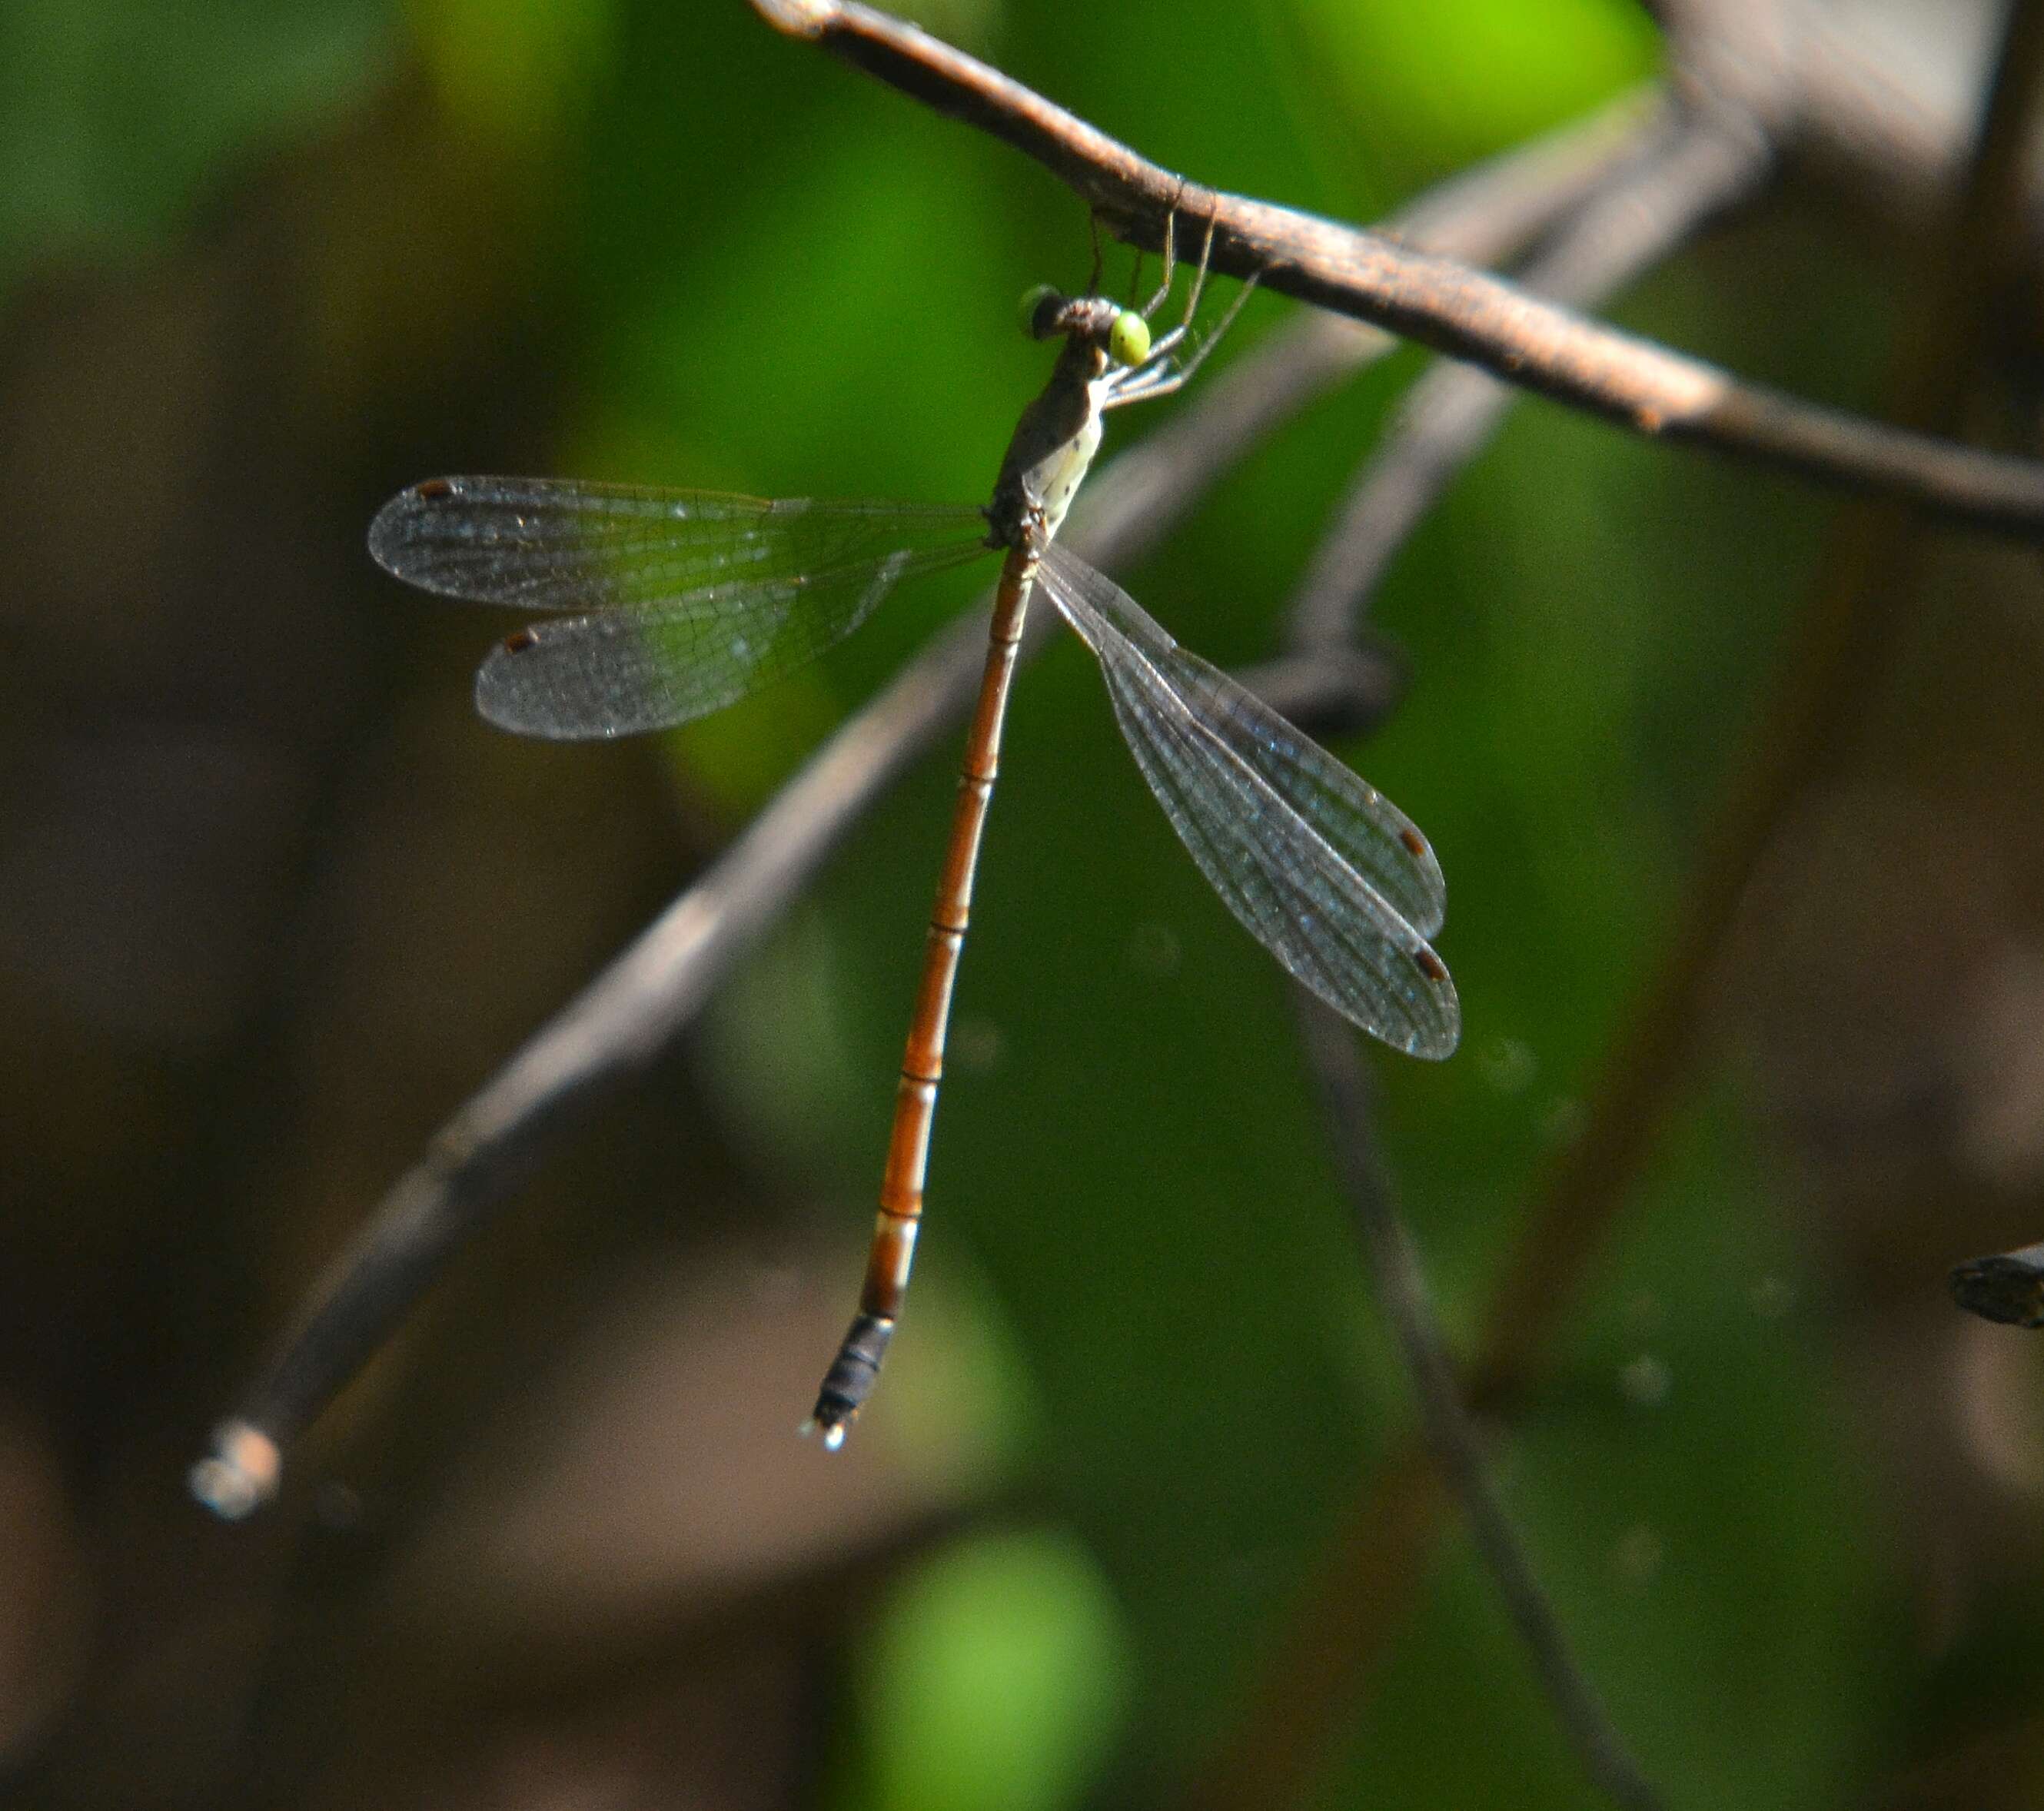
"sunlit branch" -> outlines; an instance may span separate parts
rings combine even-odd
[[[1846,512],[1798,640],[1666,948],[1623,1014],[1610,1052],[1590,1089],[1583,1129],[1554,1160],[1482,1317],[1479,1347],[1462,1394],[1489,1416],[1505,1416],[1520,1406],[1648,1153],[1692,1053],[1704,991],[1726,926],[1758,859],[1796,799],[1838,751],[1839,734],[1875,671],[1910,578],[1919,521],[1906,506],[1867,504]],[[1353,1714],[1355,1697],[1413,1608],[1451,1502],[1427,1448],[1415,1441],[1395,1450],[1352,1503],[1248,1701],[1260,1706],[1289,1689],[1311,1701],[1317,1723],[1293,1720],[1287,1744],[1319,1755]],[[2010,12],[1988,106],[1949,237],[1950,253],[1932,260],[1892,386],[1903,415],[1942,427],[1955,417],[1991,326],[1991,300],[2027,234],[2031,191],[2021,159],[2044,95],[2044,2],[2022,0]],[[1232,1734],[1211,1775],[1228,1784],[1194,1795],[1202,1807],[1234,1807],[1289,1801],[1303,1773],[1295,1753],[1274,1763],[1252,1717]],[[2035,1261],[2038,1247],[2009,1257]]]
[[[1197,252],[1211,224],[1212,268],[1243,279],[1258,272],[1266,287],[1423,343],[1534,390],[1650,436],[1784,467],[1838,486],[1908,500],[1925,510],[2029,539],[2044,534],[2044,463],[1997,455],[1803,401],[1739,379],[1706,363],[1598,324],[1470,266],[1318,216],[1206,187],[1168,171],[1001,73],[891,16],[838,0],[753,0],[769,21],[1035,158],[1067,183],[1122,237],[1147,249],[1161,249],[1166,232],[1189,235],[1179,248]]]
[[[1377,452],[1367,463],[1302,582],[1293,616],[1292,643],[1304,648],[1343,642],[1398,553],[1462,468],[1487,444],[1518,393],[1481,369],[1447,362],[1413,385]],[[1708,220],[1750,195],[1773,163],[1769,143],[1746,116],[1700,110],[1672,122],[1668,138],[1643,150],[1639,167],[1573,217],[1516,274],[1527,289],[1581,306],[1601,303],[1689,240]]]

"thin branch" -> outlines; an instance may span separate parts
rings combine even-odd
[[[1301,649],[1343,643],[1353,636],[1354,619],[1402,548],[1459,471],[1488,443],[1518,392],[1484,371],[1450,362],[1427,372],[1406,395],[1396,421],[1359,479],[1301,583],[1289,639]],[[1602,195],[1579,211],[1517,274],[1524,287],[1577,306],[1593,306],[1618,291],[1688,240],[1708,219],[1748,198],[1773,165],[1769,144],[1748,116],[1714,110],[1687,114],[1671,124],[1668,135],[1642,150],[1639,167],[1613,179]]]
[[[849,720],[713,865],[448,1121],[309,1295],[307,1309],[193,1475],[194,1492],[224,1515],[247,1514],[278,1488],[283,1450],[351,1378],[551,1141],[678,1035],[737,958],[766,931],[890,783],[963,716],[976,687],[986,636],[983,610],[943,631],[879,695]],[[1135,559],[1262,436],[1392,345],[1385,336],[1323,315],[1308,315],[1204,383],[1196,400],[1147,440],[1111,463],[1086,491],[1067,536],[1090,559],[1109,567]],[[1406,229],[1473,258],[1504,257],[1577,203],[1658,120],[1658,106],[1635,99],[1443,186],[1404,216]],[[1352,653],[1346,659],[1282,660],[1247,677],[1280,708],[1301,719],[1361,727],[1389,702],[1381,668]]]
[[[1848,510],[1750,761],[1726,807],[1680,925],[1630,1009],[1592,1092],[1584,1131],[1557,1158],[1484,1313],[1482,1340],[1465,1395],[1486,1414],[1516,1408],[1596,1257],[1685,1073],[1704,990],[1726,925],[1757,860],[1809,780],[1838,756],[1841,734],[1870,679],[1913,567],[1919,518],[1904,506],[1858,505]],[[1303,1675],[1326,1722],[1291,1737],[1314,1756],[1323,1754],[1397,1628],[1408,1618],[1449,1503],[1424,1448],[1409,1441],[1395,1451],[1344,1517],[1345,1535],[1329,1552],[1249,1703],[1258,1705]],[[1955,419],[1987,328],[2004,262],[2020,239],[2027,192],[2019,155],[2044,93],[2044,0],[2019,0],[2011,13],[1948,256],[1933,260],[1895,386],[1904,417],[1942,425]],[[1261,1745],[1247,1723],[1220,1751],[1230,1766]],[[1262,1807],[1281,1801],[1254,1792],[1209,1804]]]
[[[1578,1664],[1491,1476],[1412,1239],[1393,1198],[1371,1125],[1369,1075],[1343,1024],[1295,990],[1305,1053],[1317,1082],[1347,1193],[1369,1255],[1377,1298],[1396,1338],[1432,1459],[1458,1507],[1545,1691],[1590,1777],[1616,1804],[1650,1809],[1661,1802]],[[1583,305],[1603,298],[1683,244],[1704,220],[1749,195],[1773,165],[1769,143],[1748,115],[1714,113],[1673,120],[1562,226],[1519,275],[1527,286]],[[1393,556],[1458,470],[1488,440],[1515,393],[1480,371],[1446,364],[1414,386],[1391,434],[1303,579],[1293,615],[1292,645],[1299,649],[1346,644]],[[1260,1716],[1262,1773],[1249,1780],[1216,1778],[1217,1803],[1289,1801],[1306,1780],[1316,1749],[1272,1743]],[[1289,1701],[1297,1681],[1276,1682]],[[1258,1764],[1238,1748],[1235,1766]]]
[[[1393,1201],[1370,1126],[1368,1075],[1345,1025],[1296,990],[1304,1052],[1320,1089],[1344,1182],[1368,1252],[1376,1295],[1393,1328],[1437,1475],[1462,1512],[1544,1688],[1592,1778],[1618,1804],[1652,1807],[1659,1799],[1611,1724],[1593,1686],[1577,1666],[1489,1471],[1411,1236]],[[1578,299],[1608,293],[1675,248],[1707,217],[1748,194],[1772,165],[1766,142],[1743,111],[1731,119],[1685,113],[1648,135],[1550,237],[1521,276],[1536,286],[1567,286]],[[1481,373],[1450,365],[1423,379],[1358,491],[1358,502],[1311,563],[1292,613],[1294,649],[1347,645],[1363,599],[1425,504],[1493,425],[1513,393]],[[1308,1668],[1271,1673],[1193,1795],[1197,1804],[1219,1806],[1288,1803],[1301,1796],[1320,1761],[1320,1715],[1339,1716],[1346,1701],[1326,1692],[1317,1656],[1346,1645],[1346,1635],[1327,1636],[1317,1606],[1301,1612],[1311,1630],[1285,1648]],[[1439,1493],[1404,1503],[1417,1516]],[[1409,513],[1384,507],[1386,497],[1411,506]]]
[[[868,8],[834,0],[752,0],[777,29],[813,40],[850,63],[1037,160],[1075,190],[1120,236],[1148,250],[1161,249],[1165,233],[1212,231],[1212,267],[1423,343],[1521,386],[1651,436],[1783,467],[1840,487],[1906,499],[1934,513],[2025,539],[2044,533],[2044,463],[1992,454],[1745,384],[1713,366],[1593,322],[1481,271],[1326,219],[1201,186],[1162,169],[1019,83],[914,28]]]
[[[1577,1663],[1489,1473],[1480,1438],[1461,1395],[1459,1378],[1443,1336],[1416,1245],[1397,1207],[1372,1126],[1370,1076],[1345,1021],[1301,990],[1293,990],[1301,1037],[1321,1097],[1347,1195],[1369,1259],[1377,1294],[1400,1351],[1428,1447],[1462,1509],[1473,1540],[1539,1677],[1589,1777],[1615,1803],[1639,1811],[1657,1811],[1662,1800],[1632,1758],[1593,1684]]]
[[[1498,1401],[1519,1392],[1643,1157],[1691,1055],[1691,1033],[1717,951],[1755,867],[1808,787],[1850,753],[1850,726],[1883,664],[1893,625],[1917,583],[1923,522],[1915,512],[1896,505],[1860,504],[1843,512],[1750,758],[1724,809],[1680,926],[1639,998],[1594,1092],[1583,1133],[1556,1163],[1539,1211],[1523,1232],[1489,1321],[1493,1333],[1477,1366],[1478,1400]],[[1973,375],[1996,331],[1992,316],[2012,247],[2020,241],[2027,186],[2020,159],[2044,92],[2044,0],[2018,0],[2009,13],[1971,169],[1942,256],[1934,259],[1890,382],[1898,414],[1941,429],[1958,421]]]

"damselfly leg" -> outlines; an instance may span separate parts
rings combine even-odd
[[[1251,274],[1214,328],[1203,336],[1193,333],[1193,325],[1208,277],[1216,227],[1210,217],[1203,235],[1201,255],[1179,322],[1152,342],[1147,356],[1137,364],[1112,373],[1100,405],[1104,410],[1171,394],[1188,381],[1232,325],[1261,277],[1261,271]],[[1175,277],[1174,248],[1178,216],[1174,214],[1164,235],[1163,275],[1158,289],[1139,312],[1145,321],[1153,317],[1168,296]],[[1192,341],[1190,353],[1181,356],[1178,348]]]

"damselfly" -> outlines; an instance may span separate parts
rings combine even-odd
[[[1212,344],[1189,345],[1199,280],[1180,323],[1152,344],[1147,322],[1172,286],[1168,249],[1162,287],[1142,311],[1039,287],[1023,298],[1025,330],[1064,342],[1047,388],[1022,413],[986,508],[746,498],[557,480],[474,477],[436,479],[400,494],[374,520],[369,544],[387,571],[428,590],[495,605],[567,613],[513,634],[486,659],[475,680],[478,709],[495,725],[547,738],[602,738],[663,729],[717,709],[816,656],[858,626],[903,578],[950,567],[989,550],[1004,553],[984,675],[972,723],[901,1077],[875,1231],[859,1305],[808,1423],[834,1449],[870,1391],[902,1304],[913,1255],[949,1012],[1018,644],[1032,587],[1039,587],[1099,661],[1117,722],[1140,770],[1194,860],[1228,908],[1295,978],[1364,1029],[1412,1055],[1445,1058],[1459,1036],[1458,1002],[1447,968],[1427,943],[1443,917],[1443,877],[1428,843],[1397,808],[1224,674],[1181,648],[1117,586],[1053,540],[1100,442],[1104,412],[1177,389]]]

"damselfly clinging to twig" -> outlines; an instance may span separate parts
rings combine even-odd
[[[1204,252],[1180,323],[1152,344],[1147,322],[1173,286],[1169,231],[1162,287],[1141,311],[1040,287],[1023,298],[1025,330],[1064,342],[1047,386],[1023,412],[986,508],[755,498],[557,480],[467,477],[432,479],[400,494],[375,517],[369,545],[388,571],[431,591],[500,606],[566,613],[514,633],[487,657],[475,680],[481,714],[510,731],[553,739],[605,738],[670,727],[722,707],[818,655],[855,628],[905,576],[951,567],[989,550],[1004,553],[982,682],[971,725],[900,1082],[878,1219],[859,1311],[822,1386],[809,1424],[834,1448],[870,1391],[901,1305],[913,1254],[949,1011],[1016,651],[1032,590],[1038,586],[1099,661],[1118,723],[1140,770],[1195,861],[1231,910],[1296,979],[1366,1030],[1411,1055],[1446,1057],[1459,1036],[1458,1004],[1449,972],[1427,942],[1443,920],[1443,879],[1426,840],[1394,806],[1225,675],[1179,647],[1124,591],[1053,540],[1100,442],[1105,411],[1178,388],[1220,335],[1194,347],[1189,333],[1207,267]],[[258,1431],[229,1425],[221,1450]]]

